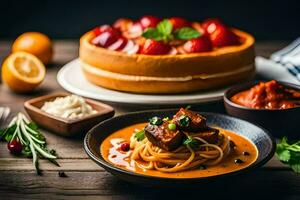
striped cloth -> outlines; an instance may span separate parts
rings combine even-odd
[[[296,84],[300,84],[300,37],[286,47],[272,54],[269,59],[263,57],[257,56],[255,60],[257,75],[258,73],[258,77],[270,80],[274,79],[280,81],[288,82]]]
[[[286,47],[272,54],[270,58],[272,60],[286,68],[289,72],[291,74],[300,81],[300,38],[298,38]]]

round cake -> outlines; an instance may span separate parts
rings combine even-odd
[[[176,17],[161,20],[153,16],[145,16],[135,22],[128,19],[119,19],[113,26],[107,25],[103,25],[92,30],[84,34],[80,40],[80,59],[83,72],[88,81],[99,86],[115,90],[137,93],[155,93],[159,94],[174,93],[183,93],[211,89],[233,84],[251,78],[254,74],[255,70],[254,61],[255,56],[254,49],[254,38],[249,34],[239,30],[225,26],[220,20],[214,19],[207,20],[202,23],[196,22],[189,22],[182,18]]]

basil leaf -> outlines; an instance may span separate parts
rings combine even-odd
[[[193,139],[191,136],[187,136],[189,137],[185,140],[184,140],[183,144],[192,147],[190,148],[195,148],[199,145],[197,140]]]
[[[145,132],[143,128],[141,131],[136,132],[134,137],[139,141],[142,141],[145,137]]]
[[[180,125],[185,127],[189,126],[190,121],[189,117],[185,115],[181,115],[178,120]]]
[[[164,39],[164,35],[161,33],[155,28],[149,28],[141,35],[144,37],[148,39],[153,39],[157,41],[165,40]]]
[[[188,27],[185,27],[181,28],[175,31],[174,35],[176,36],[174,37],[180,40],[187,40],[200,37],[201,35],[198,31],[192,28]]]
[[[163,120],[159,117],[155,117],[157,116],[153,117],[149,119],[149,123],[152,125],[157,125],[158,126],[162,124],[163,122]]]
[[[162,20],[159,24],[158,22],[157,28],[158,32],[159,32],[164,35],[166,35],[166,36],[171,34],[172,32],[173,26],[171,22],[167,19]]]

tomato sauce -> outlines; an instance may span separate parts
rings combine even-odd
[[[249,108],[260,109],[286,109],[295,107],[300,106],[300,92],[295,90],[286,88],[278,83],[277,81],[273,80],[268,82],[261,82],[248,90],[240,92],[231,97],[231,101],[235,103]]]

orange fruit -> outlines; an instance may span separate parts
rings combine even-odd
[[[2,79],[5,84],[11,89],[16,92],[23,93],[32,91],[35,88],[44,80],[46,72],[45,66],[43,64],[37,57],[31,54],[24,52],[16,52],[8,56],[3,63],[2,68]]]
[[[14,42],[12,46],[12,52],[24,51],[32,54],[38,57],[44,64],[48,64],[51,60],[52,59],[53,51],[52,43],[48,36],[44,34],[37,32],[26,32],[19,36]]]

